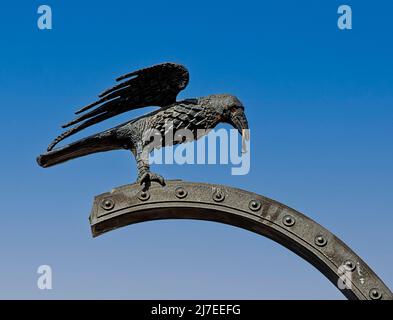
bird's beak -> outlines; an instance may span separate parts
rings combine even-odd
[[[242,150],[244,153],[247,152],[246,147],[246,143],[244,143],[250,139],[248,123],[244,110],[240,109],[237,110],[231,114],[230,118],[230,122],[239,132],[242,136]]]

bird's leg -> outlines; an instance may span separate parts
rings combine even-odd
[[[136,153],[135,155],[137,163],[138,174],[137,183],[138,181],[141,185],[143,184],[145,185],[145,189],[148,189],[153,181],[157,182],[163,186],[165,186],[165,181],[163,177],[160,175],[152,172],[151,173],[149,164],[148,155],[149,154],[147,150],[143,148],[142,143],[138,143],[136,149]]]

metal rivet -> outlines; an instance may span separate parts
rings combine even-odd
[[[291,215],[287,215],[283,217],[283,221],[284,225],[289,226],[287,227],[292,226],[295,224],[295,220],[294,217],[290,216]]]
[[[225,197],[221,190],[219,188],[218,190],[214,192],[213,196],[213,200],[217,202],[222,202],[225,198]]]
[[[344,266],[347,270],[352,272],[353,271],[356,269],[356,264],[354,263],[350,260],[346,260],[344,263]]]
[[[315,244],[321,247],[325,246],[327,244],[327,240],[321,235],[320,235],[316,237],[315,240]]]
[[[150,196],[149,192],[145,191],[141,191],[138,195],[138,199],[140,199],[142,201],[147,201],[150,197]]]
[[[182,187],[177,187],[175,191],[176,197],[181,198],[185,198],[187,195],[188,194],[186,190]]]
[[[370,290],[369,295],[372,300],[378,300],[382,298],[382,294],[375,288],[374,288]]]
[[[113,200],[109,198],[105,199],[101,202],[101,208],[108,211],[113,209],[115,204]]]
[[[253,211],[257,211],[260,210],[260,209],[262,205],[260,201],[256,200],[251,200],[249,204],[249,208]]]

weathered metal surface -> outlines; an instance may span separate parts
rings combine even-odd
[[[306,216],[280,203],[257,194],[225,186],[208,184],[194,183],[172,180],[164,187],[154,184],[147,191],[143,191],[139,184],[128,185],[120,187],[96,197],[90,218],[93,236],[97,236],[114,229],[134,223],[162,219],[193,219],[215,221],[243,228],[268,237],[286,247],[312,264],[334,284],[349,299],[371,300],[380,299],[393,299],[393,294],[389,289],[360,257],[355,254],[352,250],[333,234]],[[346,285],[342,285],[344,280]]]

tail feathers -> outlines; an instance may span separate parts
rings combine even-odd
[[[48,146],[47,151],[51,151],[59,142],[70,136],[75,134],[83,129],[95,124],[101,121],[105,120],[109,118],[114,115],[110,112],[105,112],[100,114],[96,114],[92,112],[92,113],[87,114],[92,117],[91,118],[79,124],[78,124],[64,132],[52,141],[52,143]],[[85,116],[81,116],[83,117],[78,118],[76,122],[75,123],[85,119]],[[62,127],[67,127],[72,124],[74,124],[74,121],[70,123]]]
[[[113,134],[109,131],[82,139],[68,145],[50,151],[37,157],[37,163],[42,167],[48,167],[65,162],[72,159],[84,156],[89,154],[119,149],[123,148],[119,140],[115,138]]]

